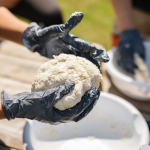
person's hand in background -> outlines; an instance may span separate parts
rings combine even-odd
[[[111,0],[116,14],[118,26],[119,31],[120,35],[120,40],[118,48],[118,51],[120,55],[119,62],[119,64],[123,69],[129,73],[133,74],[134,73],[134,69],[138,67],[134,64],[134,53],[138,53],[139,56],[143,59],[145,59],[145,51],[139,31],[136,29],[136,25],[132,7],[132,0]]]
[[[127,30],[123,31],[120,35],[120,42],[118,48],[120,58],[119,59],[119,65],[126,71],[132,74],[134,73],[134,69],[137,68],[137,67],[134,62],[134,55],[135,53],[139,54],[139,56],[143,59],[145,59],[145,51],[144,46],[142,42],[142,37],[141,39],[139,31],[135,29],[130,29],[132,30]]]

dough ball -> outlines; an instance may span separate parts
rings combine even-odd
[[[102,75],[101,75],[99,70],[96,65],[93,64],[93,63],[86,59],[81,57],[77,57],[73,55],[61,54],[58,56],[54,56],[54,58],[47,62],[42,65],[39,69],[35,77],[34,84],[33,82],[31,92],[45,90],[53,88],[65,83],[67,81],[73,81],[75,82],[75,86],[73,90],[69,94],[65,95],[62,99],[57,102],[54,107],[60,110],[63,110],[68,109],[74,106],[81,101],[81,98],[87,90],[88,91],[91,87],[95,87],[98,88],[99,84],[102,80]]]

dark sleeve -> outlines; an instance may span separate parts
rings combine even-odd
[[[132,0],[132,3],[133,7],[145,12],[150,13],[150,0]]]

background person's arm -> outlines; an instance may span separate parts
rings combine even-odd
[[[135,22],[132,9],[132,4],[131,2],[133,1],[129,0],[111,0],[112,4],[114,8],[117,19],[118,26],[119,28],[119,32],[121,32],[125,30],[134,29],[136,28]]]
[[[13,8],[22,0],[0,0],[2,6],[9,8]]]
[[[9,11],[9,10],[4,7],[0,7],[0,21],[1,19],[0,24],[0,39],[3,39],[12,41],[23,45],[22,40],[22,35],[24,31],[28,26],[28,24],[22,21],[17,18],[10,12]]]
[[[5,117],[2,105],[1,100],[0,101],[0,120],[3,119],[7,118]]]

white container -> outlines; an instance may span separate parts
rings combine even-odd
[[[127,96],[138,100],[150,100],[150,83],[139,82],[128,76],[119,71],[115,66],[113,62],[114,56],[114,54],[117,48],[114,48],[108,52],[109,57],[110,55],[110,60],[106,65],[106,69],[111,78],[113,83],[117,88],[120,91]],[[150,71],[150,42],[144,42],[144,44],[146,51],[146,63],[149,68],[149,73]]]
[[[138,150],[141,145],[149,145],[149,131],[145,120],[138,110],[132,105],[126,101],[121,98],[114,95],[102,92],[99,101],[89,115],[77,123],[71,122],[73,123],[67,123],[58,125],[54,125],[46,124],[35,121],[28,120],[25,126],[24,131],[23,139],[24,145],[26,150]]]

